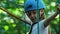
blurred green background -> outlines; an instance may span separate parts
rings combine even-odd
[[[28,34],[28,32],[30,28],[30,27],[27,26],[28,27],[24,27],[27,25],[24,25],[26,24],[17,19],[9,15],[5,12],[1,10],[0,11],[0,34]],[[24,0],[0,0],[0,7],[2,7],[6,9],[11,13],[20,18],[21,18],[25,19],[24,6]],[[46,6],[45,13],[45,17],[47,18],[51,15],[56,11],[56,4],[57,0],[44,0],[44,2]],[[51,34],[60,34],[60,27],[59,18],[59,14],[50,24],[50,28]],[[25,0],[25,1],[26,1],[27,0]]]

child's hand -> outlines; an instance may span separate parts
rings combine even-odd
[[[60,4],[58,4],[57,7],[58,10],[60,10]]]
[[[57,4],[57,11],[60,15],[60,4]]]

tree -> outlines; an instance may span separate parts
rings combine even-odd
[[[1,34],[5,34],[6,33],[6,34],[24,34],[25,33],[25,29],[27,29],[26,32],[29,30],[29,27],[25,27],[26,26],[25,23],[23,23],[23,22],[26,22],[26,21],[21,20],[22,17],[24,19],[25,18],[25,14],[23,10],[24,10],[24,0],[0,0],[0,32]],[[45,13],[47,19],[49,15],[50,16],[53,12],[56,11],[56,2],[57,0],[44,0],[46,6]],[[59,34],[60,31],[59,28],[60,29],[59,25],[60,26],[60,23],[59,23],[59,16],[56,17],[56,19],[54,19],[54,21],[52,21],[52,23],[50,24],[50,29],[53,34]],[[26,0],[25,0],[26,1]],[[16,19],[17,18],[17,19]],[[22,22],[23,21],[23,22]]]

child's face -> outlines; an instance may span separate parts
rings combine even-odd
[[[36,15],[37,17],[36,13],[37,15],[36,10],[32,10],[34,11],[27,12],[27,16],[30,18],[33,23],[37,22],[37,18]]]
[[[31,10],[33,11],[27,12],[27,16],[30,18],[33,23],[36,23],[37,21],[37,11],[35,10]],[[44,11],[42,9],[40,12],[40,15],[41,21],[44,17]]]

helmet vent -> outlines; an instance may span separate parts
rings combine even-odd
[[[38,0],[34,0],[36,1]]]
[[[31,8],[33,6],[31,5],[30,5],[26,8]]]

